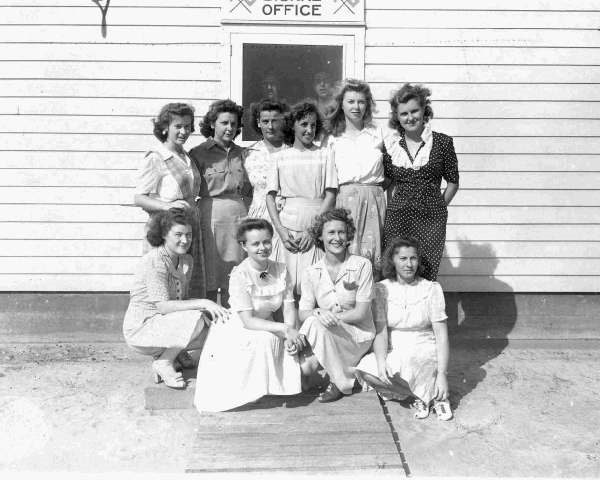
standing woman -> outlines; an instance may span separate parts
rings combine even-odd
[[[385,146],[389,155],[384,158],[384,174],[393,181],[394,193],[387,208],[384,230],[384,242],[386,246],[396,237],[414,237],[420,241],[422,252],[423,278],[432,281],[436,280],[446,238],[447,208],[459,188],[459,178],[458,165],[452,138],[444,134],[432,131],[429,121],[433,116],[430,99],[431,91],[421,85],[405,84],[393,93],[390,101],[391,109],[389,126],[396,131],[385,139]],[[442,178],[448,182],[444,192],[440,191]]]
[[[200,211],[204,250],[208,297],[216,300],[218,288],[222,289],[224,305],[227,305],[227,292],[229,277],[232,268],[244,259],[244,253],[236,238],[236,232],[239,222],[247,216],[247,209],[250,203],[252,190],[243,161],[243,149],[234,143],[234,138],[240,133],[243,108],[227,98],[212,103],[201,124],[201,132],[208,140],[190,151],[190,155],[196,164],[201,176],[200,197]]]
[[[183,209],[190,215],[193,233],[190,252],[196,264],[191,281],[191,297],[202,298],[206,293],[206,281],[204,269],[204,259],[199,217],[195,202],[200,190],[200,173],[184,149],[184,144],[194,130],[194,108],[184,103],[169,103],[162,107],[154,123],[154,135],[161,143],[145,155],[143,162],[138,171],[134,200],[134,204],[142,208],[151,215],[170,209]],[[149,244],[145,243],[144,253],[149,250]]]
[[[313,142],[322,130],[322,118],[314,102],[307,101],[298,103],[292,107],[288,117],[286,134],[288,143],[292,143],[292,148],[282,150],[273,156],[272,168],[267,189],[267,207],[274,226],[278,234],[274,239],[272,258],[276,261],[285,262],[290,273],[293,285],[298,295],[300,294],[300,283],[303,272],[323,255],[322,251],[316,248],[313,239],[307,230],[315,216],[334,207],[338,182],[329,149],[317,147]],[[276,205],[277,193],[281,196],[284,202],[283,209],[279,212]]]
[[[333,151],[333,156],[336,167],[339,185],[339,191],[336,201],[337,207],[349,208],[356,230],[354,238],[349,248],[350,253],[368,258],[372,263],[377,277],[381,268],[381,249],[385,216],[386,202],[383,186],[385,180],[383,162],[383,130],[372,122],[372,112],[375,104],[369,85],[362,81],[347,78],[336,98],[336,107],[329,119],[328,127],[333,137],[329,143]]]
[[[267,182],[272,162],[272,155],[277,152],[288,147],[284,142],[283,128],[284,124],[284,114],[287,110],[287,104],[267,99],[252,105],[252,126],[260,135],[263,139],[250,146],[246,151],[245,166],[251,183],[253,187],[252,203],[248,213],[249,218],[262,218],[266,220],[270,219],[266,206]],[[279,204],[277,209],[281,209]]]

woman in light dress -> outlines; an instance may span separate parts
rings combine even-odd
[[[373,297],[373,279],[371,262],[363,257],[351,254],[347,247],[352,240],[355,229],[348,211],[344,209],[334,209],[317,216],[309,231],[319,249],[324,250],[326,256],[306,270],[302,280],[302,295],[299,306],[299,316],[302,323],[300,333],[304,334],[311,347],[302,352],[301,366],[304,375],[309,377],[322,367],[329,376],[329,385],[319,398],[319,402],[330,402],[352,393],[355,382],[353,369],[371,346],[375,333],[371,310],[371,301]]]
[[[375,388],[384,399],[403,399],[414,396],[413,404],[416,418],[426,418],[429,414],[431,402],[440,420],[447,420],[453,417],[448,399],[449,390],[447,376],[449,348],[444,296],[440,284],[424,279],[419,275],[422,268],[419,242],[413,238],[397,238],[390,243],[384,254],[383,272],[385,279],[376,284],[376,296],[374,304],[376,332],[372,353],[363,358],[355,370],[357,377],[363,382]]]
[[[160,142],[146,154],[137,174],[134,203],[150,214],[171,209],[183,209],[191,215],[193,232],[190,252],[196,264],[191,281],[191,296],[196,297],[204,297],[206,293],[206,284],[202,238],[199,226],[199,217],[195,202],[200,190],[200,173],[184,149],[184,144],[194,130],[194,108],[184,103],[169,103],[162,107],[154,122],[154,135]],[[144,254],[151,247],[144,241]]]
[[[339,190],[336,200],[337,206],[349,209],[353,218],[356,232],[349,249],[352,254],[364,256],[372,262],[376,279],[381,272],[381,249],[386,206],[386,200],[384,192],[383,139],[383,130],[372,122],[372,114],[375,104],[369,85],[361,80],[347,79],[343,83],[340,91],[336,97],[336,106],[328,121],[328,128],[332,136],[329,141],[337,171]]]
[[[307,231],[315,215],[333,208],[338,184],[334,166],[328,148],[317,147],[313,142],[322,130],[322,118],[314,102],[305,101],[293,106],[287,118],[286,131],[287,141],[292,147],[273,154],[272,168],[267,187],[267,207],[274,227],[278,234],[274,239],[272,259],[286,263],[295,292],[299,294],[302,273],[322,256],[323,252],[315,247],[313,239]],[[277,208],[276,199],[278,194],[282,197],[284,204],[280,213]]]
[[[248,176],[253,188],[252,203],[249,207],[248,218],[257,218],[270,219],[266,205],[267,186],[268,176],[271,169],[272,159],[272,154],[289,147],[284,142],[283,128],[284,124],[284,115],[288,108],[284,103],[271,100],[264,100],[252,106],[252,126],[263,138],[246,149],[245,165]],[[278,212],[282,209],[278,198],[277,204]]]
[[[131,298],[124,320],[123,331],[126,342],[131,348],[140,353],[153,356],[152,368],[156,382],[163,381],[168,387],[180,389],[187,385],[178,369],[178,358],[185,349],[198,347],[205,327],[212,322],[223,321],[228,315],[228,311],[207,299],[188,299],[189,286],[193,276],[194,260],[187,252],[193,243],[192,224],[195,220],[189,211],[177,210],[160,211],[152,216],[148,226],[147,241],[154,247],[142,257],[136,270],[131,291]]]
[[[306,341],[297,328],[297,317],[292,290],[291,280],[285,264],[270,260],[273,229],[269,222],[263,219],[245,219],[238,228],[238,238],[248,257],[232,271],[230,281],[231,318],[223,324],[214,325],[209,332],[199,362],[194,404],[199,411],[225,411],[256,400],[265,395],[293,395],[301,392],[301,376],[297,352],[306,347]]]

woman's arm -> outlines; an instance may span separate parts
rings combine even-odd
[[[373,343],[373,350],[376,360],[379,379],[385,383],[391,384],[387,370],[387,365],[386,363],[388,347],[388,338],[387,323],[385,322],[379,321],[375,323],[376,329],[376,334]],[[377,310],[374,307],[373,310]],[[374,316],[375,312],[373,312]]]
[[[156,306],[159,312],[163,315],[174,312],[190,310],[196,310],[203,311],[210,314],[214,322],[221,322],[226,320],[229,315],[229,311],[223,307],[207,299],[190,299],[186,300],[166,300],[157,302]]]
[[[447,376],[447,372],[449,361],[449,344],[447,326],[446,321],[439,321],[431,323],[435,337],[437,354],[438,371],[437,373],[435,393],[437,400],[444,400],[448,398],[449,390]]]
[[[320,208],[319,213],[323,213],[329,211],[335,207],[336,200],[337,190],[332,188],[327,188],[322,202]]]
[[[356,302],[354,308],[349,310],[336,313],[337,318],[347,324],[353,325],[362,323],[369,313],[371,308],[371,301],[367,302]]]
[[[279,236],[285,248],[292,253],[296,253],[298,250],[296,243],[294,239],[286,228],[281,223],[276,203],[276,192],[271,191],[267,193],[266,200],[266,205],[275,230]]]
[[[186,210],[191,208],[188,202],[184,200],[176,200],[172,202],[167,202],[160,200],[156,198],[153,198],[146,194],[134,194],[134,204],[140,207],[147,212],[152,213],[160,211],[168,210],[174,208],[178,208]]]
[[[446,205],[449,205],[456,194],[460,186],[456,183],[448,182],[446,188],[443,193],[443,198]]]

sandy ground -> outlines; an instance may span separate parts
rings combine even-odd
[[[411,472],[415,476],[588,477],[600,477],[600,359],[595,349],[551,349],[505,348],[455,351],[450,377],[455,419],[447,423],[439,422],[433,415],[422,421],[414,419],[411,411],[396,402],[388,402],[387,407]],[[18,345],[0,345],[0,419],[5,434],[0,436],[0,469],[13,471],[130,472],[183,472],[199,419],[195,410],[147,411],[143,408],[143,390],[149,383],[149,362],[118,344],[74,344]]]

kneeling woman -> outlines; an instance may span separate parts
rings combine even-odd
[[[241,222],[237,232],[237,238],[248,257],[232,270],[229,287],[232,316],[224,324],[214,325],[207,338],[199,363],[194,403],[199,411],[225,411],[256,400],[265,395],[293,395],[301,392],[301,378],[297,352],[305,348],[305,341],[296,328],[297,318],[294,303],[292,282],[285,264],[269,260],[272,248],[273,228],[268,221],[261,219],[246,219]],[[283,322],[279,321],[282,312]]]
[[[151,246],[156,247],[143,256],[134,277],[129,306],[124,319],[123,330],[126,342],[133,349],[140,353],[154,356],[152,367],[156,381],[162,380],[170,388],[185,388],[186,384],[180,372],[176,371],[177,359],[186,349],[195,347],[206,324],[224,320],[228,315],[228,311],[210,300],[202,299],[186,299],[193,270],[193,259],[187,252],[192,244],[192,227],[194,219],[190,214],[181,210],[169,210],[155,213],[149,223],[147,234],[147,239]],[[182,359],[189,361],[189,356]]]
[[[440,421],[452,418],[448,397],[449,393],[447,375],[449,349],[444,296],[440,284],[422,278],[419,274],[422,269],[420,245],[415,238],[396,238],[385,250],[383,262],[383,273],[386,279],[376,284],[375,319],[377,332],[373,347],[374,352],[365,357],[356,368],[356,377],[376,389],[384,399],[403,399],[414,396],[415,417],[422,418],[428,417],[431,401]]]
[[[352,392],[355,381],[353,369],[371,346],[375,333],[371,312],[371,303],[373,292],[373,278],[371,262],[366,258],[348,253],[348,247],[356,230],[347,209],[334,209],[319,215],[315,220],[309,231],[317,247],[325,251],[325,257],[307,269],[302,280],[302,294],[299,306],[300,319],[303,323],[300,332],[305,335],[311,350],[303,352],[302,373],[309,376],[322,366],[328,375],[331,382],[318,400],[322,402],[334,401]]]

